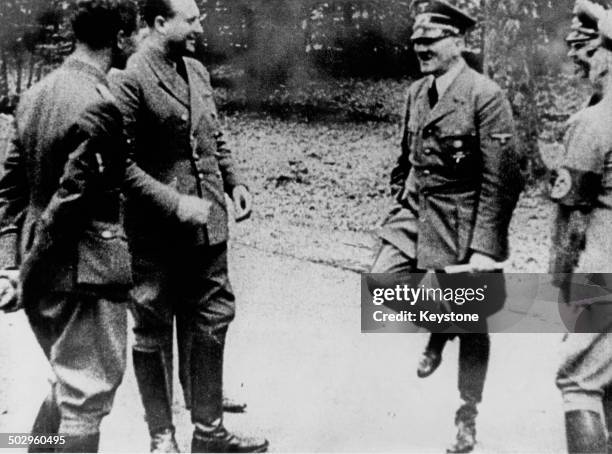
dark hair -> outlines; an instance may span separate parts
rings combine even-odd
[[[76,0],[72,17],[72,27],[76,40],[85,44],[95,50],[112,47],[116,42],[118,32],[123,31],[127,34],[131,34],[137,29],[138,16],[137,7],[133,0]]]
[[[155,18],[159,16],[167,19],[171,19],[176,14],[171,4],[170,0],[144,0],[142,11],[143,18],[146,24],[151,28],[154,24]]]

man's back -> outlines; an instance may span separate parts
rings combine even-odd
[[[105,248],[117,243],[118,248],[106,252],[109,259],[127,261],[127,251],[118,222],[120,208],[119,189],[124,177],[125,161],[121,116],[105,84],[105,76],[102,71],[78,59],[69,58],[64,64],[24,94],[16,115],[16,136],[5,163],[5,174],[0,181],[0,246],[3,266],[10,268],[20,267],[24,286],[23,302],[37,293],[49,290],[72,291],[77,282],[114,285],[108,274],[91,275],[91,264],[103,265],[97,252],[85,253],[81,246],[87,243],[86,232],[93,232],[95,238],[109,236]],[[122,285],[130,279],[127,274],[116,278]],[[104,226],[95,222],[106,223],[114,227]]]
[[[47,206],[53,194],[57,190],[70,154],[75,152],[80,142],[105,131],[106,140],[114,133],[117,140],[115,145],[119,145],[121,138],[121,121],[119,112],[110,99],[104,96],[104,74],[91,66],[76,60],[69,60],[24,94],[16,115],[17,131],[17,138],[23,150],[23,158],[27,164],[27,177],[32,184],[30,188],[30,203],[33,209],[42,210]],[[113,151],[120,154],[120,150],[102,150],[106,159],[112,158]]]

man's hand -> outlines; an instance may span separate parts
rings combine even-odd
[[[211,203],[207,200],[194,196],[186,195],[182,195],[179,200],[177,215],[181,222],[197,226],[204,226],[208,221],[210,211]]]
[[[473,252],[468,265],[470,266],[473,272],[486,272],[499,270],[501,268],[500,263],[496,261],[492,258],[488,256],[478,252]]]
[[[232,198],[234,203],[235,217],[236,222],[240,222],[249,218],[252,212],[252,197],[249,191],[245,186],[239,185],[234,188],[232,192]]]
[[[15,270],[0,270],[0,311],[7,312],[13,312],[19,309],[19,295],[18,286],[19,271]]]

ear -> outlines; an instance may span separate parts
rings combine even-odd
[[[152,28],[156,30],[158,32],[162,34],[165,34],[165,29],[167,21],[163,16],[157,16],[154,21],[153,26]]]
[[[466,50],[466,42],[464,37],[462,36],[459,36],[455,37],[455,46],[462,52]]]
[[[117,41],[116,39],[117,47],[121,50],[125,49],[126,44],[126,34],[124,30],[120,30],[117,34]]]

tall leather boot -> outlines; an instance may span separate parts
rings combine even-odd
[[[488,334],[460,334],[458,385],[460,396],[464,402],[469,403],[477,404],[481,402],[489,362],[490,350],[490,339]]]
[[[167,371],[163,359],[161,351],[145,352],[134,349],[133,354],[134,369],[145,412],[147,422],[151,438],[150,451],[154,453],[178,453],[179,449],[175,439],[175,430],[172,420],[172,391],[168,382]]]
[[[455,423],[457,427],[456,441],[447,449],[447,453],[467,453],[472,451],[476,443],[476,428],[477,404],[481,402],[489,360],[490,348],[490,339],[488,334],[463,334],[459,336],[460,342],[459,357],[458,387],[463,403],[456,413]]]
[[[178,351],[179,355],[179,377],[183,391],[183,395],[186,409],[191,411],[191,368],[190,364],[191,360],[191,339],[188,335],[179,330],[179,347]],[[247,407],[246,403],[224,395],[222,401],[223,411],[229,413],[245,413]]]
[[[225,339],[224,335],[194,338],[192,346],[191,366],[192,380],[192,404],[191,408],[194,430],[191,448],[192,453],[214,452],[227,453],[241,453],[266,452],[268,445],[268,440],[243,437],[228,432],[223,425],[222,387],[224,343]]]
[[[472,451],[476,443],[476,426],[475,422],[477,414],[476,404],[472,402],[465,402],[456,413],[455,422],[457,429],[456,441],[449,447],[447,449],[447,453],[457,454],[462,453],[468,453]]]
[[[565,418],[567,445],[569,454],[600,454],[606,452],[606,435],[604,425],[600,415],[596,412],[584,410],[565,412]]]
[[[603,405],[604,411],[605,423],[607,431],[607,454],[612,454],[612,387],[609,386],[604,389]]]
[[[61,445],[57,445],[57,448],[55,452],[64,453],[98,453],[100,433],[92,433],[94,434],[76,435],[67,435],[64,437],[65,443]]]
[[[42,403],[31,430],[31,436],[57,434],[59,429],[61,418],[60,412],[54,397],[54,393],[52,389],[51,391]],[[50,446],[32,444],[28,446],[28,453],[50,453],[55,452],[55,445],[48,445]]]

